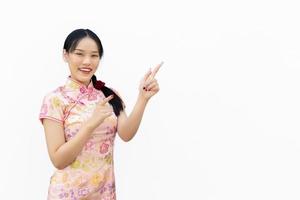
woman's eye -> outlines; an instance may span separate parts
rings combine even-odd
[[[98,57],[98,55],[92,55],[92,57]]]
[[[75,53],[75,54],[80,56],[84,54],[81,53]]]

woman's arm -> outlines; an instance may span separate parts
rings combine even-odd
[[[141,81],[139,88],[139,94],[135,105],[132,111],[128,117],[127,116],[125,111],[122,111],[118,117],[118,128],[117,126],[118,133],[121,139],[125,141],[129,141],[133,138],[137,131],[140,125],[143,115],[146,106],[150,98],[154,95],[159,91],[159,86],[156,79],[154,78],[157,72],[161,66],[161,64],[160,63],[153,71],[152,73],[150,69],[145,75]]]
[[[111,107],[107,106],[106,107],[106,103],[114,97],[110,95],[97,105],[90,119],[83,123],[80,129],[72,139],[66,142],[65,137],[63,124],[50,119],[44,118],[43,123],[46,137],[46,141],[49,155],[52,162],[55,167],[59,169],[62,169],[66,167],[71,164],[82,150],[95,128],[99,126],[106,118],[112,115],[112,111]]]
[[[58,122],[48,119],[44,119],[43,122],[45,132],[48,151],[51,160],[54,166],[58,169],[62,169],[66,167],[72,163],[76,158],[83,148],[93,130],[94,129],[87,125],[83,125],[77,133],[72,139],[67,142],[65,141],[64,132],[64,128],[62,124]]]
[[[118,118],[118,125],[117,130],[118,128],[118,133],[120,137],[123,141],[129,141],[133,138],[137,131],[139,127],[147,102],[147,100],[140,98],[138,98],[136,103],[131,113],[128,118],[126,112],[124,111],[121,112]]]

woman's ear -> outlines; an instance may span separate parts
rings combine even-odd
[[[64,48],[63,53],[63,58],[65,62],[68,62],[68,54]]]

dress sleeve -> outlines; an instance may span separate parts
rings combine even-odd
[[[62,97],[57,93],[50,93],[44,97],[40,112],[39,117],[40,120],[43,124],[43,119],[47,118],[58,122],[61,123],[63,123],[64,119],[64,105]]]

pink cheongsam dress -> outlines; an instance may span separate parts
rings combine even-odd
[[[117,118],[114,114],[108,118],[98,127],[93,132],[80,153],[74,161],[68,166],[63,169],[57,169],[51,177],[48,193],[48,200],[116,200],[115,189],[115,183],[113,163],[113,150],[117,127]],[[65,85],[58,88],[54,91],[46,95],[44,99],[39,117],[41,121],[45,118],[56,121],[64,126],[64,134],[66,142],[70,140],[74,137],[81,127],[82,123],[90,118],[95,108],[96,104],[105,98],[104,94],[100,91],[94,88],[92,82],[87,86],[81,84],[69,77]],[[107,106],[111,106],[109,103]]]

